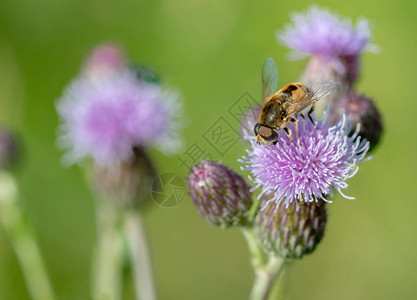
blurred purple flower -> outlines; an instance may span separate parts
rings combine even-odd
[[[101,44],[93,49],[92,53],[90,55],[86,60],[82,69],[84,77],[85,77],[91,80],[99,80],[106,77],[114,76],[118,74],[124,70],[126,66],[126,60],[124,52],[121,48],[115,45],[111,44]]]
[[[80,78],[73,81],[65,91],[62,97],[57,104],[57,109],[61,119],[59,144],[68,150],[64,158],[68,163],[74,163],[91,156],[96,164],[104,166],[122,161],[126,162],[133,159],[133,148],[155,144],[166,152],[175,151],[181,144],[178,132],[180,125],[175,119],[179,117],[180,105],[176,95],[165,91],[158,85],[144,83],[137,80],[134,74],[127,71],[123,71],[110,77],[103,77],[98,80],[92,81],[85,78]]]
[[[284,45],[293,50],[290,56],[295,59],[302,58],[311,55],[321,56],[331,58],[331,57],[356,55],[365,49],[370,50],[375,49],[375,46],[370,44],[371,31],[367,20],[363,18],[359,19],[355,29],[351,24],[351,20],[347,18],[342,19],[338,16],[316,6],[312,6],[308,12],[304,13],[293,13],[292,18],[293,24],[287,24],[285,30],[277,34],[277,39]]]
[[[315,125],[307,118],[299,118],[298,138],[295,135],[293,123],[288,127],[292,130],[294,142],[291,141],[283,130],[279,131],[277,144],[269,146],[258,145],[253,137],[246,136],[251,140],[252,150],[247,150],[248,156],[239,161],[246,165],[241,169],[251,171],[253,178],[249,177],[255,185],[254,190],[262,186],[262,190],[259,196],[272,194],[268,202],[272,201],[279,203],[283,200],[287,208],[294,201],[316,202],[322,200],[329,202],[325,197],[332,197],[334,188],[345,198],[354,199],[342,194],[342,189],[348,188],[345,180],[355,175],[358,169],[357,163],[367,160],[365,156],[369,148],[369,143],[358,136],[360,125],[353,134],[349,137],[350,127],[344,115],[333,127],[327,122],[329,110],[326,110],[321,120],[315,120]]]

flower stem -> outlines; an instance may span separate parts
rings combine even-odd
[[[261,249],[260,249],[255,237],[251,228],[246,227],[242,227],[241,230],[246,240],[251,256],[251,263],[254,270],[256,270],[263,267],[264,263],[264,256]]]
[[[55,298],[40,252],[39,248],[35,240],[30,226],[27,222],[18,201],[18,192],[17,185],[12,175],[1,170],[0,175],[0,215],[2,223],[7,233],[20,265],[28,291],[32,299],[37,300],[54,300]]]
[[[121,299],[122,281],[123,251],[123,241],[119,229],[119,214],[117,209],[108,201],[98,201],[97,216],[97,222],[98,240],[95,252],[93,271],[93,276],[92,280],[93,284],[93,295],[95,300],[101,300],[106,299],[117,300]]]
[[[149,252],[147,245],[146,235],[141,214],[136,211],[129,211],[125,213],[124,224],[124,229],[126,234],[133,272],[133,276],[136,298],[137,299],[148,300],[152,300],[156,299],[156,294],[154,286],[152,270]]]
[[[255,279],[252,290],[250,296],[250,300],[266,300],[271,290],[276,279],[277,279],[285,264],[285,260],[271,255],[266,263],[264,261],[264,256],[256,240],[252,230],[249,228],[242,228],[242,233],[246,239],[251,256],[251,261],[255,274]]]
[[[272,288],[275,281],[278,277],[282,270],[285,263],[283,259],[277,257],[271,256],[267,264],[262,268],[255,270],[255,279],[253,287],[251,292],[250,299],[253,300],[264,300],[268,299],[268,296]]]

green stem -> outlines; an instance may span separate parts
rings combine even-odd
[[[145,231],[141,214],[136,211],[129,211],[125,213],[124,224],[124,228],[126,235],[132,267],[136,299],[148,300],[152,300],[156,299],[150,256],[149,251],[147,247],[147,243]]]
[[[0,175],[0,215],[2,223],[7,233],[20,265],[28,291],[32,299],[37,300],[54,300],[55,298],[44,263],[41,256],[39,248],[36,242],[31,228],[27,222],[21,209],[18,202],[18,192],[17,185],[12,175],[1,170]]]
[[[263,267],[264,263],[264,256],[261,249],[260,249],[255,237],[255,236],[251,228],[246,227],[242,227],[241,229],[242,233],[246,240],[251,256],[251,263],[254,270],[256,270]]]
[[[250,296],[250,300],[266,300],[271,290],[276,279],[277,279],[285,264],[285,260],[274,256],[269,256],[268,262],[264,263],[264,256],[261,249],[260,249],[253,232],[250,228],[242,228],[242,232],[247,242],[248,246],[251,256],[251,261],[255,274],[255,279],[252,290]]]
[[[279,276],[271,289],[270,295],[270,299],[273,300],[283,300],[288,299],[288,295],[289,273],[291,266],[291,261],[286,261],[285,266],[279,275]]]
[[[95,252],[92,283],[93,283],[93,297],[97,300],[117,300],[121,299],[122,291],[123,242],[123,240],[119,230],[119,212],[110,201],[101,200],[103,201],[97,201],[98,205],[97,212],[97,225],[98,239]]]
[[[253,300],[264,300],[268,299],[269,294],[272,288],[274,283],[277,279],[282,270],[285,263],[283,259],[271,256],[267,264],[262,268],[255,270],[255,279],[253,287],[251,292],[250,299]]]

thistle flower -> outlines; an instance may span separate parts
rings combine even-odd
[[[133,73],[125,71],[116,75],[92,82],[84,78],[79,78],[73,81],[65,91],[63,97],[57,102],[57,109],[61,119],[61,134],[59,140],[60,145],[68,149],[65,158],[67,162],[72,163],[78,162],[87,157],[91,157],[97,165],[103,166],[132,161],[134,157],[133,148],[138,147],[146,147],[154,144],[167,153],[174,151],[180,146],[180,139],[178,134],[179,124],[176,119],[179,115],[180,106],[175,94],[164,91],[160,85],[148,84],[138,81]]]
[[[191,168],[190,175],[188,179],[189,193],[201,216],[211,224],[225,228],[232,226],[245,225],[249,214],[249,209],[252,203],[250,189],[242,177],[224,165],[206,160],[202,160],[200,163]]]
[[[293,134],[293,143],[283,130],[278,131],[278,139],[276,145],[266,146],[257,144],[253,137],[247,136],[251,141],[252,149],[247,151],[248,156],[240,160],[244,165],[241,169],[251,171],[253,178],[249,177],[255,185],[254,189],[263,187],[259,197],[270,195],[268,202],[284,203],[287,209],[292,202],[304,201],[305,203],[322,201],[331,202],[324,197],[333,197],[333,188],[344,197],[350,199],[354,199],[343,194],[342,190],[348,187],[346,180],[355,175],[358,169],[357,164],[365,160],[365,156],[369,148],[369,142],[358,136],[360,126],[357,127],[355,132],[349,136],[350,127],[344,115],[333,127],[328,122],[328,110],[326,110],[321,120],[314,119],[314,124],[307,118],[298,117],[298,135],[295,134],[294,124],[290,124],[289,128]]]
[[[380,138],[383,129],[381,116],[375,105],[373,100],[364,95],[360,95],[353,91],[350,91],[347,95],[340,100],[332,109],[329,122],[334,123],[339,119],[342,114],[346,114],[348,120],[353,123],[354,126],[361,124],[359,135],[367,139],[370,143],[370,149],[374,148],[377,144]]]
[[[259,210],[254,221],[254,231],[260,243],[267,252],[287,259],[300,258],[307,254],[312,253],[323,237],[327,218],[325,206],[325,202],[320,201],[318,202],[301,202],[297,203],[293,202],[287,207],[283,204],[271,203],[263,210]],[[259,205],[264,206],[268,201],[268,197],[263,197]]]
[[[371,31],[367,20],[362,18],[358,20],[356,28],[351,26],[351,20],[346,18],[342,19],[338,16],[316,6],[312,6],[307,13],[295,13],[292,15],[293,25],[288,24],[283,32],[277,35],[278,40],[287,47],[293,50],[292,55],[295,58],[300,58],[312,55],[316,55],[328,57],[336,57],[359,54],[363,49],[372,49],[374,46],[370,44]]]
[[[364,50],[374,51],[378,48],[370,43],[371,32],[369,24],[367,20],[363,18],[359,19],[355,28],[351,24],[351,20],[347,18],[342,19],[338,16],[316,6],[312,6],[308,12],[304,13],[294,13],[292,16],[293,24],[288,24],[284,31],[277,34],[278,41],[292,50],[290,56],[295,59],[311,56],[313,56],[302,77],[302,81],[308,83],[327,80],[341,81],[341,78],[351,84],[354,82],[358,74],[359,62],[359,54]]]

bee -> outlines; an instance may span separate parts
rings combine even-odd
[[[314,123],[311,114],[314,110],[316,102],[324,98],[332,92],[336,87],[337,83],[331,80],[320,83],[316,83],[311,85],[307,85],[297,82],[288,84],[276,92],[278,80],[278,71],[275,63],[273,59],[269,57],[264,63],[262,73],[262,92],[263,104],[257,122],[254,127],[254,131],[257,141],[265,145],[276,144],[279,130],[283,129],[292,141],[291,131],[287,127],[290,122],[296,123],[295,134],[298,135],[298,120],[294,118],[296,114],[302,111],[311,105],[311,107],[307,114],[310,120]]]

